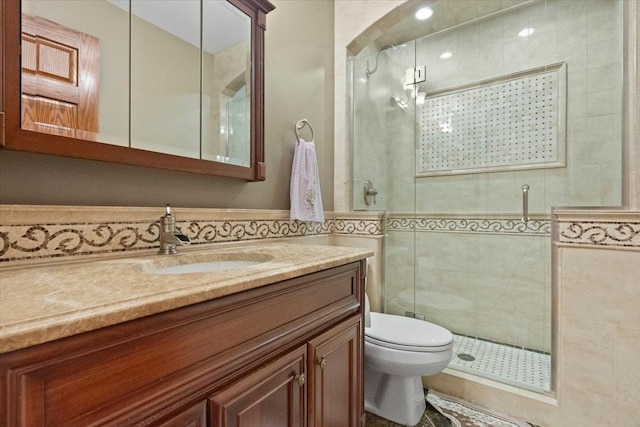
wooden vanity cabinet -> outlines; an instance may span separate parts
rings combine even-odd
[[[314,338],[306,345],[295,350],[211,397],[211,426],[228,427],[276,426],[290,427],[307,425],[307,418],[311,426],[328,426],[355,427],[361,424],[362,409],[360,404],[361,388],[361,358],[362,347],[360,342],[362,324],[360,316],[356,315]]]
[[[257,426],[359,426],[364,422],[362,363],[364,345],[362,319],[365,261],[360,261],[311,274],[20,350],[0,355],[0,426],[96,426],[107,425],[130,426]]]
[[[306,346],[302,346],[222,390],[210,397],[211,417],[211,425],[222,427],[279,426],[288,427],[302,427],[306,425],[307,402],[306,371],[306,363],[307,357]]]
[[[309,409],[309,424],[315,426],[330,426],[353,427],[359,426],[361,422],[363,399],[362,388],[362,357],[364,349],[362,342],[363,337],[361,317],[353,317],[310,341],[308,345],[309,399],[312,404]]]
[[[158,427],[205,427],[208,425],[207,406],[207,401],[202,401],[188,408],[188,409],[179,411],[176,415],[165,421],[158,424]]]

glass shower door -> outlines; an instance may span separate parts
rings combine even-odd
[[[387,227],[385,246],[385,279],[381,289],[367,289],[374,309],[388,313],[402,315],[415,313],[414,301],[415,281],[415,235],[413,231],[412,216],[415,211],[414,174],[416,109],[412,86],[405,83],[406,70],[415,67],[415,41],[396,46],[386,46],[358,56],[352,63],[352,91],[353,191],[353,205],[356,210],[386,211],[388,215],[387,222],[397,225],[391,229]],[[377,191],[376,198],[365,197],[364,190],[368,180]]]
[[[426,80],[416,85],[417,100],[425,99],[417,107],[415,153],[415,310],[428,321],[445,327],[454,333],[454,353],[450,367],[535,391],[549,391],[551,342],[549,333],[550,271],[550,210],[545,207],[545,169],[562,166],[560,161],[549,154],[561,151],[557,138],[549,138],[542,128],[557,126],[561,66],[549,70],[546,57],[538,63],[532,58],[509,57],[509,53],[526,52],[531,40],[517,35],[546,14],[543,5],[523,8],[416,39],[416,67],[426,67]],[[544,41],[547,34],[539,29],[537,35]],[[526,196],[529,214],[522,212]]]

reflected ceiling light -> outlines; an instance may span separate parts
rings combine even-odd
[[[525,28],[518,33],[519,37],[525,38],[533,34],[535,30],[533,29],[535,28]]]
[[[440,55],[441,60],[442,59],[447,59],[452,57],[454,55],[450,52],[445,52]]]
[[[358,79],[359,82],[365,84],[363,83],[367,83],[367,79],[363,77],[362,77]]]
[[[427,7],[422,7],[424,8],[419,9],[415,14],[416,19],[423,20],[425,20],[429,18],[433,15],[433,11],[431,8]]]

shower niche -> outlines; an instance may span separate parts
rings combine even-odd
[[[489,7],[487,2],[470,2],[467,8],[454,8],[449,0],[432,1],[433,16],[420,25],[414,20],[415,5],[400,6],[376,24],[380,32],[364,31],[354,44],[359,50],[349,52],[350,127],[353,151],[353,209],[385,210],[385,270],[382,289],[383,311],[394,314],[414,313],[455,333],[455,346],[450,372],[462,371],[538,393],[553,393],[553,339],[551,209],[555,206],[621,206],[622,120],[622,1],[574,2],[565,0],[519,1]],[[376,207],[365,204],[361,193],[366,178],[375,182],[378,193]],[[412,84],[405,71],[425,64],[425,81]],[[597,17],[606,31],[590,31],[587,24]],[[385,18],[396,25],[383,26]]]

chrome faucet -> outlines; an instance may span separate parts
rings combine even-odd
[[[160,243],[159,254],[171,255],[172,254],[177,254],[177,246],[185,246],[190,245],[191,239],[187,236],[177,232],[175,226],[175,218],[170,211],[170,205],[166,204],[166,214],[160,217],[160,234],[159,239]]]

